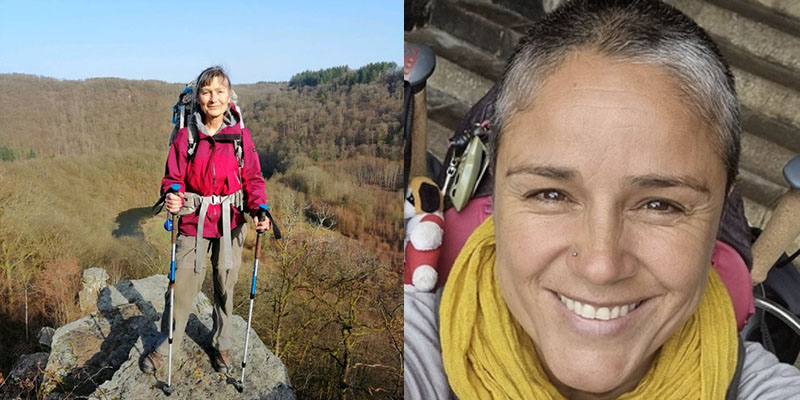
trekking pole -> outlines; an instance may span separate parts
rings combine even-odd
[[[405,110],[413,113],[411,120],[411,130],[406,137],[408,141],[407,150],[410,154],[406,160],[409,171],[408,175],[404,177],[406,186],[409,179],[418,176],[427,176],[427,108],[426,81],[434,71],[436,62],[435,54],[431,48],[420,44],[410,43],[404,43],[404,82],[408,84],[410,90],[409,97],[411,110]]]
[[[254,253],[254,263],[249,302],[249,307],[246,334],[245,335],[245,342],[244,353],[242,365],[241,379],[233,384],[240,393],[243,391],[243,387],[247,357],[249,338],[249,332],[251,328],[251,323],[252,313],[255,295],[256,281],[259,262],[259,255],[261,247],[261,239],[264,232],[263,230],[257,230],[257,234]],[[265,204],[259,204],[258,217],[259,221],[261,221],[267,216],[272,222],[272,218],[269,212],[269,207]],[[276,239],[280,239],[280,233],[275,226],[273,221],[273,227],[275,230],[275,235]]]
[[[171,385],[172,359],[173,331],[174,319],[173,321],[174,299],[175,269],[176,259],[177,228],[178,218],[177,214],[168,213],[168,217],[164,224],[164,229],[171,232],[171,259],[169,281],[169,293],[170,301],[168,349],[168,374],[167,385],[164,389],[164,393],[168,396],[172,394],[173,390]],[[178,184],[172,184],[166,193],[178,192],[181,186]]]

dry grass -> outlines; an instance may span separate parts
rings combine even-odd
[[[304,193],[308,201],[308,216],[312,221],[327,218],[334,226],[335,230],[381,251],[390,252],[400,248],[402,241],[402,202],[401,190],[391,185],[397,185],[395,173],[401,173],[400,163],[369,157],[360,157],[354,160],[347,160],[341,163],[325,163],[318,165],[311,164],[308,160],[299,160],[294,163],[295,167],[283,175],[275,175],[276,180],[292,189]]]

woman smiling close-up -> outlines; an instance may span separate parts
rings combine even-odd
[[[506,68],[499,87],[492,124],[496,132],[489,145],[493,214],[471,234],[456,260],[441,294],[406,291],[406,398],[515,399],[717,399],[800,398],[800,373],[792,366],[782,364],[758,344],[740,341],[731,298],[718,272],[710,266],[723,213],[738,174],[741,129],[739,106],[730,69],[707,34],[685,15],[658,1],[570,1],[545,17],[522,38]]]

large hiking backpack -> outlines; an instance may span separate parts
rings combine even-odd
[[[173,114],[172,121],[174,127],[170,137],[168,145],[172,144],[179,130],[188,126],[188,159],[191,160],[195,154],[198,138],[198,133],[195,124],[191,121],[197,108],[194,93],[196,89],[196,81],[189,82],[179,95],[178,100],[173,107]],[[243,114],[241,109],[238,105],[238,96],[231,88],[231,107],[239,114],[239,124],[241,129],[245,128]],[[240,172],[243,165],[243,154],[242,137],[232,140],[234,144],[235,152],[239,165]]]

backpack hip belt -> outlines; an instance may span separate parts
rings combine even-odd
[[[202,245],[203,232],[208,206],[217,204],[221,205],[222,213],[223,227],[222,244],[225,255],[223,260],[223,264],[226,271],[230,270],[232,266],[232,261],[231,210],[231,206],[243,212],[244,208],[244,194],[241,189],[228,195],[221,195],[201,196],[195,193],[185,192],[185,202],[183,208],[180,210],[179,215],[185,215],[194,213],[199,205],[199,215],[196,234],[195,255],[195,272],[198,273],[204,270],[205,265],[206,247]]]

